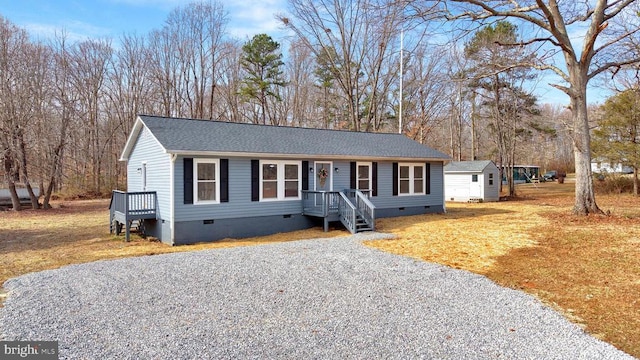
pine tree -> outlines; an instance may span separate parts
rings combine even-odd
[[[243,53],[241,59],[241,64],[247,74],[243,80],[240,90],[240,94],[250,99],[257,101],[260,106],[261,112],[261,120],[263,124],[267,123],[269,99],[273,99],[277,101],[281,101],[277,88],[287,85],[283,78],[283,72],[281,68],[284,64],[282,60],[282,54],[278,51],[281,46],[265,33],[256,35],[242,47]],[[270,119],[271,124],[276,124],[276,119]],[[258,122],[256,117],[253,122]]]
[[[618,94],[608,99],[603,106],[604,114],[603,118],[598,122],[598,128],[594,130],[593,134],[592,151],[595,157],[606,159],[610,163],[619,164],[632,167],[634,171],[634,195],[638,196],[639,188],[638,169],[640,166],[640,90],[636,89],[629,89]]]

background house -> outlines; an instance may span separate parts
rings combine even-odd
[[[127,203],[137,205],[146,232],[171,245],[269,234],[307,228],[331,221],[341,221],[356,229],[360,226],[365,229],[373,228],[375,218],[444,211],[443,168],[448,156],[399,134],[372,133],[260,125],[148,116],[139,116],[120,158],[127,163],[127,193],[150,192],[154,196],[140,200],[130,195],[125,197]],[[113,207],[126,195],[114,192]],[[347,220],[343,213],[353,211],[358,219]],[[338,209],[343,214],[339,218],[335,213]],[[128,224],[130,218],[118,222]]]
[[[482,161],[464,161],[448,163],[444,168],[445,198],[448,201],[468,202],[469,201],[499,201],[499,182],[500,180],[498,167],[491,160],[484,160]]]
[[[625,166],[621,164],[612,163],[604,159],[601,158],[597,158],[592,160],[591,164],[591,168],[593,173],[610,173],[629,174],[633,173],[633,168],[629,166]]]

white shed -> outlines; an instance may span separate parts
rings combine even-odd
[[[469,161],[451,162],[444,167],[445,197],[445,201],[456,201],[460,202],[479,201],[499,201],[499,189],[500,183],[499,171],[496,165],[490,160],[482,160],[480,161]]]

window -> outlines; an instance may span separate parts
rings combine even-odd
[[[262,163],[262,199],[278,198],[278,194],[277,190],[278,180],[277,174],[278,168],[277,163]]]
[[[215,159],[195,159],[194,174],[194,193],[196,194],[195,203],[218,203],[219,185],[218,176],[219,160]]]
[[[493,173],[489,173],[489,185],[493,185],[493,175],[494,175]]]
[[[288,161],[261,161],[260,190],[261,200],[300,199],[301,179],[301,163]]]
[[[362,163],[358,162],[357,164],[357,189],[362,191],[362,190],[366,191],[371,190],[371,180],[372,176],[371,169],[371,163]]]
[[[424,187],[425,181],[425,168],[424,164],[399,164],[398,172],[399,178],[399,194],[412,195],[425,193]]]
[[[478,182],[478,176],[477,174],[473,174],[472,177],[472,182]]]

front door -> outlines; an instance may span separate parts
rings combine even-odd
[[[332,179],[332,162],[315,162],[314,171],[314,189],[317,191],[332,191],[333,186]]]

